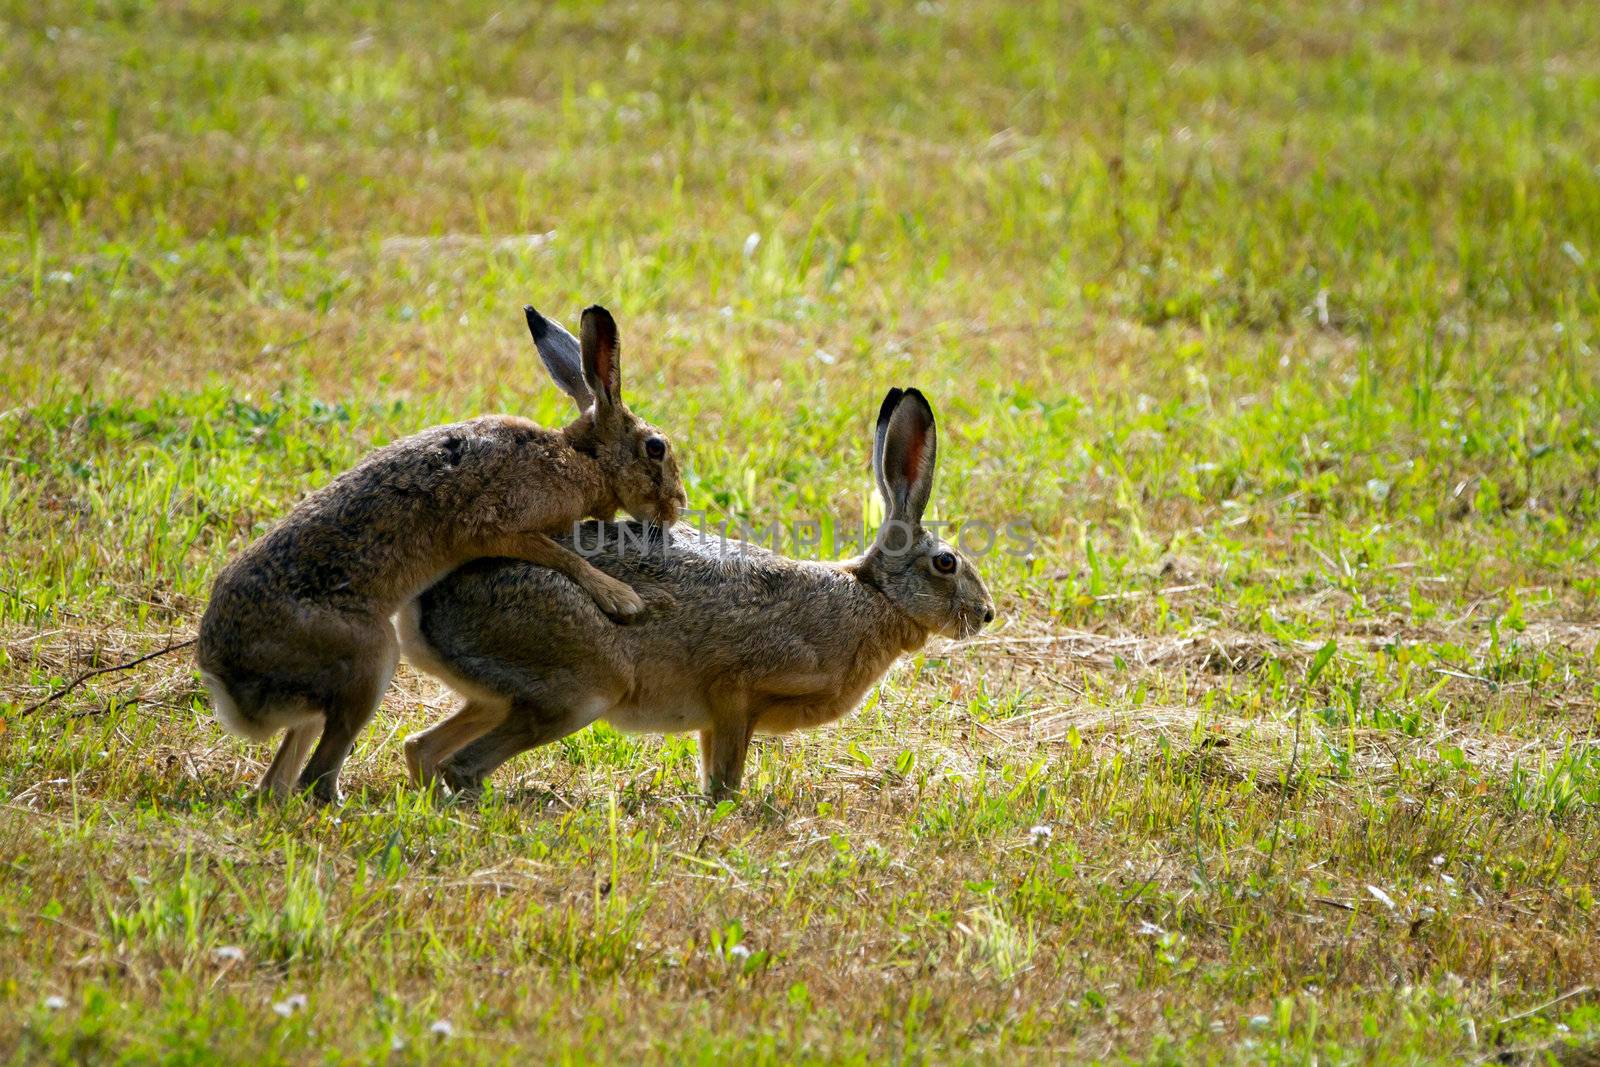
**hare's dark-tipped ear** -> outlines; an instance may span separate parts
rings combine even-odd
[[[583,310],[580,327],[582,366],[585,380],[601,405],[614,405],[620,401],[620,341],[617,327],[610,313],[603,307],[596,305]]]
[[[579,342],[558,323],[545,317],[529,305],[524,308],[525,316],[537,350],[552,380],[575,401],[580,410],[585,410],[594,403],[595,398],[585,379]]]
[[[937,453],[935,420],[931,407],[918,389],[907,389],[889,412],[886,424],[880,420],[882,442],[879,468],[890,519],[915,526],[920,523],[931,494]]]

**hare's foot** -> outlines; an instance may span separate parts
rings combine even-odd
[[[426,785],[429,779],[425,773],[422,758],[422,739],[423,735],[419,733],[407,736],[403,742],[403,751],[409,778],[412,784],[419,787]]]
[[[412,782],[420,787],[440,779],[440,765],[461,748],[489,731],[506,717],[506,705],[480,700],[469,700],[456,713],[429,729],[410,736],[405,740],[404,750]]]
[[[439,777],[449,789],[452,800],[465,801],[475,799],[481,795],[484,775],[470,772],[463,772],[452,766],[446,765],[440,768]]]
[[[334,778],[330,777],[325,777],[313,783],[307,795],[315,804],[330,807],[338,807],[343,805],[345,797]]]
[[[638,615],[643,609],[643,601],[630,586],[595,569],[591,575],[585,575],[583,582],[585,589],[608,616],[624,620]]]
[[[533,532],[521,535],[493,546],[484,545],[483,555],[509,554],[555,570],[577,582],[608,616],[625,620],[643,611],[643,601],[629,586],[597,569],[582,556],[557,543],[543,533]]]

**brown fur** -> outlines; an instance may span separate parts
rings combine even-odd
[[[545,321],[541,356],[585,411],[568,427],[554,431],[513,416],[489,416],[430,429],[381,448],[305,500],[229,565],[218,578],[200,629],[198,659],[221,720],[234,731],[263,741],[281,728],[289,731],[261,786],[264,792],[282,792],[296,778],[323,800],[337,799],[337,773],[387,686],[399,653],[390,616],[436,577],[474,558],[506,555],[553,567],[578,584],[596,609],[627,617],[643,606],[626,584],[602,573],[550,538],[586,517],[610,518],[621,506],[640,518],[671,523],[685,499],[670,448],[659,458],[646,457],[645,441],[661,436],[621,404],[614,324],[601,308],[585,312],[584,346]],[[319,732],[321,740],[302,773],[299,766]],[[554,354],[544,351],[552,337],[560,342]]]
[[[419,783],[441,777],[453,789],[472,789],[507,758],[603,719],[625,730],[699,731],[705,787],[715,796],[738,789],[752,733],[780,733],[830,722],[850,711],[899,655],[920,647],[931,633],[967,638],[993,617],[992,602],[971,563],[920,526],[931,485],[935,456],[933,414],[918,392],[893,390],[884,405],[874,459],[891,518],[868,553],[844,563],[799,562],[741,543],[701,537],[687,525],[666,532],[627,524],[586,523],[578,541],[596,565],[639,591],[648,612],[625,628],[610,623],[569,580],[547,569],[504,560],[483,560],[462,567],[423,593],[400,617],[407,657],[469,698],[457,715],[406,742],[408,764]],[[947,575],[933,568],[934,557],[955,569]]]

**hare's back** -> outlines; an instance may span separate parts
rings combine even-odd
[[[582,523],[571,536],[557,539],[584,555],[595,567],[635,588],[650,610],[626,628],[643,640],[658,645],[666,634],[679,634],[707,652],[722,628],[750,634],[756,631],[785,630],[778,615],[798,603],[815,601],[822,587],[839,584],[836,570],[787,558],[756,545],[705,533],[681,523],[669,530],[636,522],[591,522]]]
[[[618,629],[625,637],[641,690],[668,688],[691,677],[703,683],[734,689],[762,676],[811,672],[836,655],[850,628],[841,629],[840,621],[858,612],[862,589],[837,567],[787,558],[757,546],[706,534],[682,523],[668,532],[626,523],[586,524],[571,543],[588,553],[589,562],[635,589],[647,605],[641,618]],[[585,540],[599,529],[610,536],[603,544]],[[662,686],[651,686],[654,678],[668,679]]]

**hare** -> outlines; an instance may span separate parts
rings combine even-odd
[[[634,415],[621,401],[619,333],[609,312],[597,306],[583,311],[580,341],[530,307],[524,310],[537,350],[554,382],[575,400],[581,415],[566,428],[552,431],[515,416],[488,416],[426,430],[377,450],[304,501],[228,566],[216,580],[199,632],[198,661],[220,722],[233,733],[264,742],[280,729],[288,731],[259,787],[263,794],[285,793],[293,780],[322,802],[338,801],[338,775],[358,733],[373,714],[392,676],[399,655],[392,615],[438,576],[476,557],[509,556],[539,563],[569,578],[595,611],[622,618],[638,614],[643,602],[623,581],[599,571],[553,537],[587,517],[611,518],[620,506],[641,519],[671,524],[686,501],[673,451],[663,434]],[[308,763],[307,751],[321,737]]]
[[[593,522],[576,529],[577,543],[599,567],[637,590],[650,608],[634,625],[615,627],[567,577],[545,568],[507,560],[477,560],[446,576],[401,610],[401,644],[410,662],[444,680],[467,701],[453,716],[404,742],[410,773],[419,785],[440,779],[454,791],[474,790],[493,769],[520,752],[561,738],[601,718],[624,731],[699,732],[703,786],[714,798],[738,791],[752,733],[780,733],[827,723],[849,712],[900,654],[920,648],[931,633],[966,639],[994,618],[991,598],[969,560],[921,526],[931,490],[936,456],[935,416],[920,391],[892,389],[882,404],[873,447],[873,467],[889,516],[867,553],[839,563],[797,561],[749,545],[697,536],[688,524],[667,531]]]

